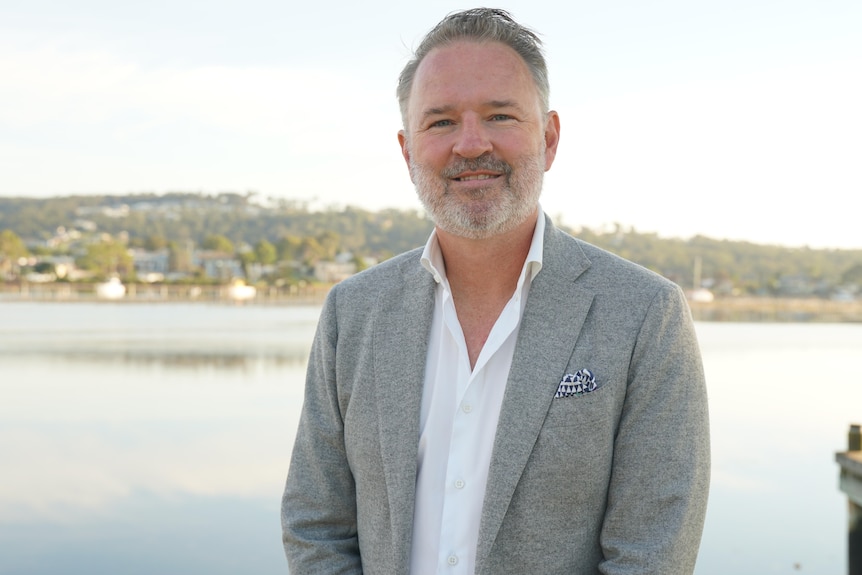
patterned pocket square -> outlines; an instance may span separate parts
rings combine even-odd
[[[584,368],[579,370],[574,374],[566,374],[561,381],[555,395],[555,399],[582,395],[594,391],[597,387],[594,375],[589,369]]]

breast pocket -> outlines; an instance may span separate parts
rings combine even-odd
[[[576,478],[581,486],[577,489],[569,490],[562,496],[561,503],[575,508],[594,498],[598,492],[605,490],[613,455],[613,443],[619,417],[618,389],[612,385],[604,385],[584,395],[556,398],[552,400],[533,450],[529,474],[525,473],[525,483],[540,485],[544,489],[552,491]]]
[[[621,402],[619,398],[619,386],[612,382],[606,382],[592,391],[576,395],[555,398],[552,401],[542,429],[570,426],[580,426],[588,429],[605,428],[609,422],[614,422],[618,418]]]

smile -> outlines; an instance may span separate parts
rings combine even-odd
[[[494,175],[482,174],[477,175],[473,175],[458,177],[454,178],[458,181],[465,181],[484,180],[493,179],[499,176]]]

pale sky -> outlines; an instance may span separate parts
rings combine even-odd
[[[313,207],[420,208],[395,140],[400,121],[394,91],[398,73],[423,34],[448,12],[476,5],[440,0],[412,4],[394,0],[299,2],[292,0],[153,0],[146,2],[99,0],[0,0],[0,195],[36,197],[91,193],[256,191],[260,196],[309,200]],[[547,213],[568,226],[598,228],[615,223],[667,237],[707,236],[795,246],[862,248],[862,3],[858,0],[620,0],[551,2],[512,0],[495,4],[543,35],[550,66],[551,106],[561,114],[562,134],[556,162],[547,176],[542,202]]]

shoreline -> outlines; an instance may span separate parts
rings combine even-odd
[[[695,321],[727,322],[820,323],[862,323],[862,300],[848,301],[839,301],[817,298],[738,297],[740,298],[718,298],[711,302],[688,301]]]
[[[95,284],[47,283],[43,284],[0,284],[0,305],[7,302],[72,303],[209,303],[256,305],[322,305],[332,285],[276,286],[259,288],[251,299],[239,300],[231,298],[228,285],[182,284],[128,284],[126,296],[114,299],[101,298],[96,295]],[[694,321],[719,322],[785,322],[862,323],[862,300],[842,301],[814,298],[735,297],[716,299],[710,302],[688,301]]]
[[[272,287],[258,288],[254,296],[248,299],[238,299],[231,296],[231,286],[218,284],[127,284],[125,294],[120,297],[110,298],[100,297],[96,292],[96,284],[84,283],[55,283],[40,284],[0,284],[0,304],[8,302],[71,303],[113,303],[118,304],[133,303],[211,303],[262,305],[309,305],[322,304],[331,287],[330,285],[319,285]]]

